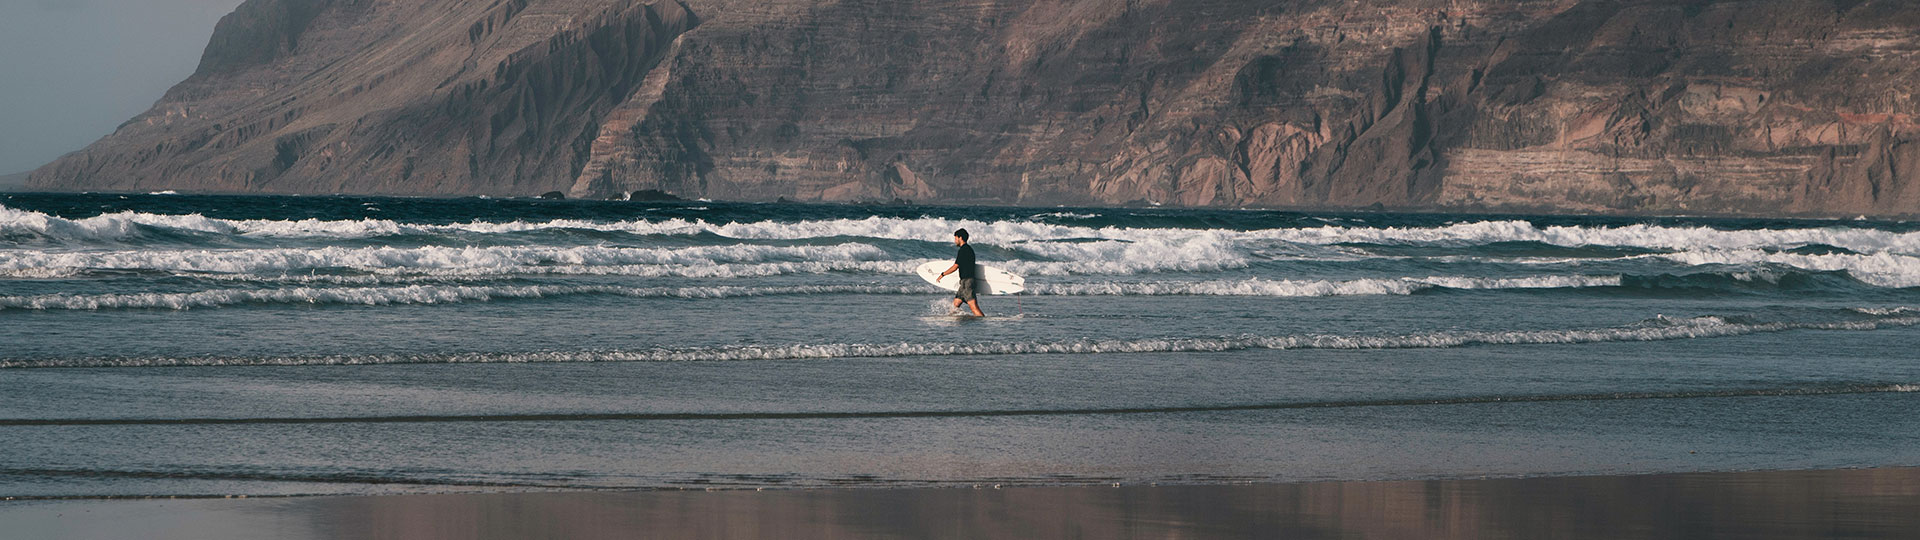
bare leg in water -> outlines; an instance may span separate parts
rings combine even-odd
[[[953,307],[957,309],[964,303],[971,309],[973,315],[979,317],[984,317],[984,313],[980,309],[977,304],[977,300],[968,300],[964,301],[955,297]]]

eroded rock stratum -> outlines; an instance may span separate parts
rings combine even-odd
[[[250,0],[219,24],[198,72],[111,135],[32,174],[31,187],[71,190],[190,190],[228,192],[528,195],[557,190],[575,197],[614,197],[637,190],[734,200],[907,200],[950,203],[1325,207],[1652,213],[1920,214],[1920,136],[1914,92],[1920,85],[1920,6],[1909,0],[1692,1],[742,0]]]

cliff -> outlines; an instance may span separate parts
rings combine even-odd
[[[576,197],[612,197],[649,188],[685,197],[755,200],[912,200],[960,203],[1330,207],[1631,213],[1920,214],[1920,129],[1913,90],[1920,82],[1920,10],[1909,0],[1602,1],[1598,0],[1384,0],[1259,2],[1206,0],[659,0],[249,0],[217,27],[198,72],[113,134],[32,174],[35,189],[526,195],[558,190]]]

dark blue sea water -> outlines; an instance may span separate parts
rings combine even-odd
[[[1920,465],[1920,225],[1889,222],[1357,214],[1149,209],[920,207],[333,197],[0,194],[0,497],[362,493],[543,489],[1162,483],[1441,478]],[[986,319],[954,317],[943,293],[910,273],[918,263],[952,257],[951,230],[969,228],[982,261],[1027,276],[1027,293],[983,298]]]

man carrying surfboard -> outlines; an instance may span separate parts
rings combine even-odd
[[[954,243],[958,248],[954,265],[939,274],[939,278],[944,278],[947,274],[958,272],[958,286],[955,291],[954,307],[959,308],[963,302],[971,309],[974,316],[984,317],[984,313],[978,306],[975,292],[978,269],[973,248],[968,244],[969,232],[962,228],[954,232]]]

